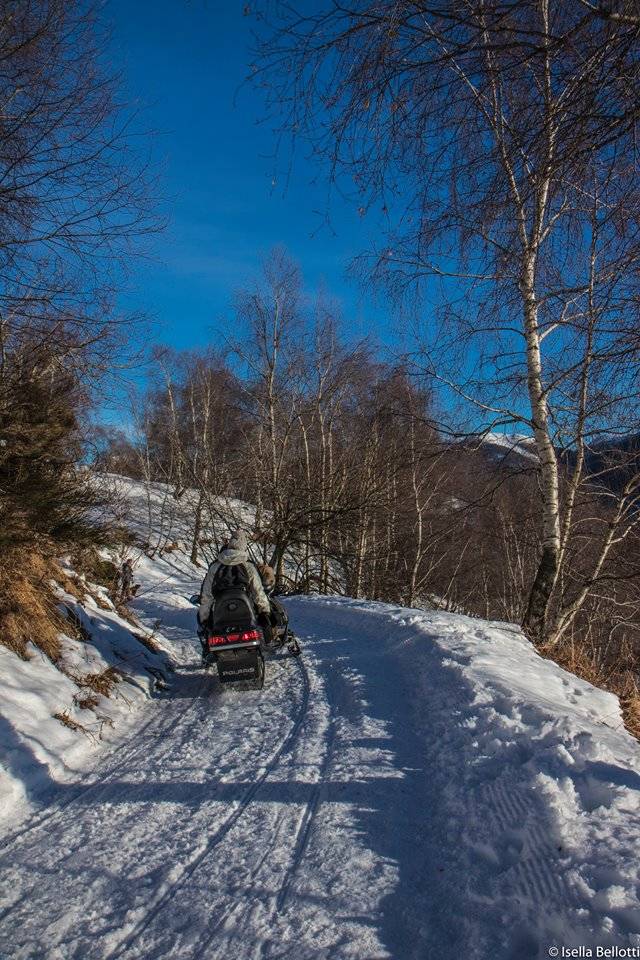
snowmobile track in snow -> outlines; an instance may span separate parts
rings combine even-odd
[[[333,749],[336,733],[336,726],[335,717],[332,712],[329,721],[329,733],[323,758],[314,787],[311,798],[304,809],[299,822],[290,869],[286,873],[277,896],[275,906],[275,912],[279,913],[284,910],[291,886],[297,869],[302,860],[308,841],[313,821],[326,789],[325,781],[333,754]]]
[[[302,678],[302,695],[293,724],[286,737],[272,755],[260,774],[240,799],[236,808],[217,828],[201,851],[185,863],[177,879],[169,884],[151,906],[144,917],[114,950],[105,956],[103,960],[117,960],[124,955],[150,926],[164,907],[184,885],[247,811],[259,790],[284,755],[292,749],[295,744],[306,715],[310,698],[310,682],[306,667],[301,659],[297,658]],[[210,929],[205,932],[208,940],[210,935],[222,926],[232,911],[233,907]],[[264,862],[264,856],[260,861],[259,866]]]
[[[489,812],[488,818],[496,839],[496,849],[502,857],[496,869],[499,876],[505,876],[521,898],[541,905],[556,900],[561,903],[573,898],[563,879],[558,862],[560,849],[552,841],[544,819],[544,810],[532,810],[530,800],[519,785],[505,782],[502,777],[482,785],[480,793]],[[526,823],[526,833],[522,828]]]
[[[124,744],[111,752],[110,757],[117,757],[117,762],[105,771],[98,769],[94,772],[98,773],[99,779],[89,782],[81,781],[73,791],[69,797],[57,803],[53,809],[33,819],[24,827],[5,837],[0,845],[0,864],[10,857],[23,839],[28,838],[44,825],[50,826],[63,819],[70,807],[79,801],[94,793],[98,798],[112,782],[114,776],[124,769],[147,748],[147,738],[143,735],[157,723],[161,731],[156,735],[160,737],[166,726],[174,726],[176,718],[168,718],[166,725],[161,724],[166,718],[160,714],[160,724],[157,716],[152,716],[135,734],[135,745],[130,749]],[[188,703],[179,715],[181,721],[201,698],[206,685],[206,677],[201,680],[198,697]]]
[[[269,897],[270,903],[268,908],[272,923],[285,910],[290,891],[309,839],[314,818],[325,793],[324,781],[331,763],[336,732],[336,719],[332,711],[329,721],[329,734],[326,741],[323,757],[311,796],[298,820],[297,827],[292,837],[286,841],[288,847],[292,848],[290,863],[281,883],[277,895]],[[222,931],[232,918],[254,904],[242,899],[235,899],[198,937],[191,947],[193,960],[204,960],[211,955],[209,947],[213,937]],[[244,889],[252,890],[265,864],[282,844],[281,834],[287,825],[286,820],[280,820],[268,844],[254,865],[242,879]],[[266,780],[286,751],[282,751],[272,764],[262,781]],[[268,944],[262,943],[259,948],[259,958],[264,958]],[[300,716],[296,736],[307,714],[306,708]],[[307,683],[307,694],[311,691],[306,669],[301,662]],[[292,740],[289,745],[289,749],[294,745]]]

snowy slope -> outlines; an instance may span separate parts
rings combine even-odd
[[[102,474],[100,479],[116,497],[118,504],[115,518],[135,534],[138,543],[145,546],[147,554],[155,557],[172,554],[179,560],[190,555],[194,532],[195,515],[199,497],[197,490],[186,488],[178,499],[174,499],[174,487],[163,483],[148,483],[112,474]],[[237,528],[244,529],[250,536],[250,556],[257,563],[270,560],[273,545],[260,538],[259,544],[251,540],[256,524],[256,508],[251,504],[230,496],[217,496],[206,500],[202,509],[198,554],[199,563],[204,567],[215,558],[223,541]],[[303,550],[292,545],[284,559],[283,571],[293,583],[301,577]],[[340,566],[329,563],[332,582],[337,585],[345,579]],[[263,526],[268,520],[268,512],[263,509],[261,515]]]
[[[6,840],[1,852],[0,957],[52,960],[267,958],[397,958],[490,958],[516,960],[547,956],[549,946],[640,945],[636,852],[640,814],[640,748],[623,730],[617,701],[540,658],[515,628],[459,617],[336,598],[302,597],[287,601],[304,648],[302,660],[284,658],[270,663],[263,692],[222,690],[213,676],[200,672],[189,597],[201,575],[174,555],[160,560],[141,559],[135,575],[143,584],[137,608],[149,627],[159,620],[178,667],[173,688],[142,711],[135,734],[81,781],[60,788],[53,802]]]
[[[97,752],[116,742],[136,710],[168,683],[172,663],[156,637],[152,641],[155,651],[143,645],[136,636],[152,635],[153,631],[133,626],[118,614],[103,588],[93,585],[82,602],[59,586],[55,588],[63,611],[81,627],[83,636],[61,634],[62,655],[55,665],[32,643],[28,644],[26,661],[0,644],[0,823],[12,823],[31,814],[32,805],[40,802],[54,791],[58,783],[73,780]],[[110,695],[104,695],[108,685],[112,687]]]
[[[106,590],[94,584],[82,602],[58,586],[56,592],[61,602],[86,632],[86,640],[62,635],[63,656],[56,666],[31,643],[28,648],[29,661],[23,661],[0,644],[0,825],[31,814],[32,806],[50,794],[58,782],[69,782],[124,732],[124,727],[135,720],[135,711],[157,692],[157,687],[168,680],[169,662],[163,651],[164,640],[155,620],[145,632],[118,615]],[[168,554],[153,567],[171,579],[175,564],[180,565],[182,553],[191,542],[197,493],[188,489],[178,501],[173,497],[171,488],[164,484],[146,485],[117,475],[104,475],[100,480],[116,494],[119,504],[115,516],[153,551],[165,550],[168,544],[179,544],[173,560]],[[219,499],[216,518],[204,517],[202,555],[214,549],[213,541],[227,533],[230,524],[252,525],[254,514],[249,506],[231,498]],[[117,670],[120,677],[109,697],[81,685],[88,679],[111,669]],[[148,650],[133,634],[149,633],[158,651]],[[63,561],[63,570],[73,579],[73,570]],[[90,708],[84,707],[90,697],[97,702]],[[192,567],[187,576],[195,577]]]
[[[482,448],[493,454],[495,458],[501,462],[514,458],[537,463],[538,457],[533,436],[524,434],[512,433],[487,432],[481,436],[481,442]]]
[[[198,495],[196,490],[187,488],[177,500],[174,496],[174,487],[163,483],[146,483],[114,474],[102,474],[100,479],[119,501],[119,518],[137,537],[141,543],[148,544],[152,553],[165,549],[168,543],[177,543],[179,548],[188,551],[192,538]],[[216,544],[237,526],[250,530],[255,520],[255,508],[243,501],[230,497],[217,497],[210,503],[205,503],[203,511],[201,552],[205,558],[215,552]]]

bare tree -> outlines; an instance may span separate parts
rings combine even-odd
[[[301,280],[298,266],[280,249],[275,249],[264,262],[262,282],[253,289],[238,293],[236,300],[236,314],[246,337],[233,345],[235,354],[248,371],[247,396],[250,436],[247,449],[254,463],[253,473],[258,501],[261,506],[261,529],[257,534],[272,545],[271,565],[275,568],[278,583],[282,581],[284,556],[292,534],[291,512],[296,510],[298,498],[290,472],[290,452],[298,415],[296,407],[296,381],[300,374],[298,336],[302,328]]]
[[[82,535],[79,519],[83,514],[87,533],[88,481],[79,467],[83,456],[88,411],[99,380],[124,362],[125,336],[132,341],[134,330],[113,312],[113,297],[136,239],[158,225],[151,215],[144,160],[137,160],[129,137],[130,118],[118,103],[116,79],[106,70],[105,37],[97,6],[74,0],[27,0],[2,4],[0,11],[0,328],[0,517],[12,516],[12,528],[22,519],[18,540],[31,537],[43,551]]]
[[[517,425],[533,434],[538,455],[540,552],[522,622],[537,641],[556,643],[601,575],[613,544],[634,527],[637,487],[632,479],[611,509],[606,528],[598,529],[594,564],[572,596],[563,589],[578,492],[595,488],[586,453],[614,429],[623,434],[636,426],[638,403],[633,377],[637,362],[630,335],[637,319],[640,199],[634,145],[638,115],[639,25],[631,16],[597,16],[585,7],[544,0],[426,3],[349,1],[311,13],[290,5],[278,6],[272,31],[266,30],[255,78],[268,86],[273,105],[285,111],[284,128],[310,137],[320,161],[329,164],[329,175],[344,189],[352,184],[362,210],[381,211],[393,225],[372,266],[399,290],[421,284],[442,306],[437,343],[465,343],[479,358],[474,371],[467,360],[457,372],[441,355],[429,368],[454,394],[496,424]],[[434,358],[434,339],[426,352]]]
[[[107,362],[104,333],[116,334],[117,326],[110,312],[112,296],[132,251],[132,241],[159,225],[152,215],[144,160],[132,149],[135,121],[117,102],[117,79],[104,70],[106,35],[96,7],[76,0],[27,0],[19,4],[5,4],[0,15],[0,51],[3,67],[0,79],[0,222],[2,226],[0,243],[1,311],[5,336],[64,340],[71,358],[90,351],[103,368]]]

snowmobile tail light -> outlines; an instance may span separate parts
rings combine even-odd
[[[210,646],[221,644],[228,642],[229,638],[225,636],[218,635],[214,636],[209,636],[208,641]]]
[[[213,635],[208,637],[209,646],[213,646],[231,643],[258,641],[261,635],[259,630],[255,629],[251,629],[240,633],[232,633],[224,635]]]

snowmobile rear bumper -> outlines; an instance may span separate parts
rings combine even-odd
[[[258,648],[262,645],[260,641],[256,640],[257,641],[246,641],[214,646],[206,648],[210,654],[218,654],[229,650]]]

